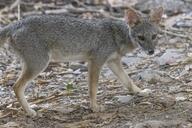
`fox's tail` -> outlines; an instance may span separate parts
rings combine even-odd
[[[7,26],[6,26],[0,29],[0,47],[4,46],[3,45],[7,40],[10,36],[11,32],[11,29],[9,25]]]

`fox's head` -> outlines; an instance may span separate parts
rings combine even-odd
[[[130,28],[130,34],[132,38],[131,39],[135,42],[145,51],[150,55],[154,53],[154,51],[157,41],[157,36],[159,32],[159,23],[163,14],[163,9],[164,8],[160,7],[159,8],[152,10],[150,14],[149,15],[145,15],[131,8],[127,9],[125,13],[125,19],[127,22]]]

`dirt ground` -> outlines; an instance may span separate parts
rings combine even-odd
[[[16,99],[12,87],[18,76],[21,69],[19,61],[13,54],[4,48],[0,49],[0,128],[192,128],[192,64],[191,60],[192,54],[192,11],[175,13],[168,15],[165,14],[161,26],[162,32],[158,37],[158,45],[155,54],[151,56],[146,55],[142,50],[138,49],[132,53],[127,54],[122,60],[124,68],[129,75],[140,88],[153,90],[149,96],[144,97],[137,95],[131,95],[106,66],[103,67],[100,77],[98,92],[98,102],[106,107],[104,112],[94,113],[89,109],[89,102],[87,80],[87,63],[82,62],[60,63],[50,63],[47,69],[43,72],[33,81],[29,85],[26,90],[26,97],[33,108],[38,112],[38,116],[33,118],[26,116]],[[34,11],[38,14],[39,10],[43,9],[47,10],[51,8],[52,11],[58,7],[52,6],[53,1],[47,5],[47,0],[40,4],[37,0],[33,6],[27,3],[27,7],[22,5],[22,13],[27,15],[33,11],[35,5],[40,7]],[[12,10],[4,10],[3,14],[0,18],[0,22],[2,26],[12,21],[16,20],[17,14],[17,8]],[[107,16],[94,11],[77,14],[73,9],[74,15],[83,18],[95,18]],[[122,10],[118,8],[112,7],[113,11],[117,11],[113,16],[122,17]],[[100,5],[91,6],[86,5],[89,9],[104,8]],[[76,2],[75,7],[80,11],[84,6]],[[62,0],[58,5],[63,7]],[[67,9],[69,3],[65,3]],[[6,4],[10,7],[11,2]],[[3,4],[1,4],[3,9]]]

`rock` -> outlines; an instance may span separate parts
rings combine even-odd
[[[123,125],[124,126],[118,127],[121,128],[133,128],[133,123],[132,122],[128,122]]]
[[[4,93],[5,95],[5,88],[4,88],[0,86],[0,98]]]
[[[123,57],[122,60],[123,64],[125,64],[129,66],[131,66],[137,64],[141,61],[141,58],[135,57]]]
[[[60,113],[68,114],[72,112],[77,108],[73,106],[68,107],[70,106],[66,106],[60,105],[59,106],[49,109],[52,110],[56,111]]]
[[[145,89],[138,93],[138,96],[141,96],[146,97],[150,95],[151,93],[152,95],[152,90],[148,89]]]
[[[141,49],[137,54],[137,56],[143,59],[144,58],[148,58],[150,56],[146,53],[147,52]]]
[[[192,64],[189,64],[185,66],[185,70],[188,71],[192,69]]]
[[[175,100],[176,98],[176,101],[183,101],[187,100],[187,98],[183,96],[176,96]]]
[[[168,90],[169,93],[173,93],[181,91],[181,87],[179,86],[170,86]]]
[[[158,104],[165,108],[168,108],[174,105],[175,105],[176,101],[175,97],[169,95],[166,95],[162,96],[158,98],[157,97],[155,101],[153,101],[153,104]]]
[[[71,62],[70,67],[73,71],[79,70],[80,72],[84,72],[88,70],[86,65],[81,63],[75,62]]]
[[[105,77],[109,78],[113,77],[111,78],[116,78],[116,77],[113,73],[109,68],[103,68],[101,72],[102,72],[102,73]]]
[[[183,93],[179,93],[175,95],[175,100],[178,101],[183,101],[187,100],[187,98]]]
[[[18,123],[14,122],[8,122],[8,123],[1,125],[0,126],[2,128],[19,128],[20,126]]]
[[[182,18],[185,17],[192,17],[192,12],[186,14],[182,14],[182,17],[176,20],[175,24],[173,24],[173,27],[179,28],[183,27],[181,28],[188,28],[192,27],[192,20],[187,18]]]
[[[78,75],[82,73],[80,70],[81,69],[76,69],[78,70],[73,71],[73,74]]]
[[[129,6],[135,5],[138,1],[139,0],[108,0],[108,4],[109,4],[113,7],[123,6],[129,4]]]
[[[117,100],[118,101],[122,103],[129,103],[133,98],[133,96],[128,95],[124,96],[120,95],[121,96],[115,96],[115,97]]]
[[[158,82],[162,82],[167,83],[173,80],[172,79],[172,78],[169,77],[166,72],[162,71],[155,70],[151,69],[146,69],[148,70],[145,70],[141,72],[137,75],[138,79],[143,80],[151,84],[154,84]]]
[[[8,80],[6,84],[6,86],[13,86],[15,84],[15,80]]]
[[[151,84],[154,84],[161,80],[161,76],[160,75],[157,71],[149,69],[144,71],[140,73],[139,72],[138,78],[139,76],[139,79],[143,80]]]
[[[151,9],[161,6],[164,8],[166,14],[171,15],[177,14],[182,12],[186,12],[188,10],[192,8],[186,4],[181,0],[139,0],[137,4],[135,4],[135,8],[143,12],[149,12]]]
[[[4,75],[3,74],[3,70],[0,69],[0,76]]]
[[[174,25],[172,26],[174,27],[179,28],[183,27],[181,28],[188,28],[192,27],[192,20],[180,19],[178,19]]]
[[[163,121],[153,120],[149,120],[151,121],[146,121],[138,124],[133,128],[175,128],[179,127],[177,128],[181,127],[181,122],[179,121],[174,121],[176,120],[172,121]]]
[[[181,53],[180,52],[180,51],[173,49],[167,49],[169,50],[165,50],[167,51],[160,57],[156,59],[156,62],[160,65],[164,65],[169,64],[169,65],[173,63],[181,61],[181,59],[185,56]]]

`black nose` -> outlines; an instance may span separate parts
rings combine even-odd
[[[148,53],[150,55],[154,54],[154,50],[149,50]]]

